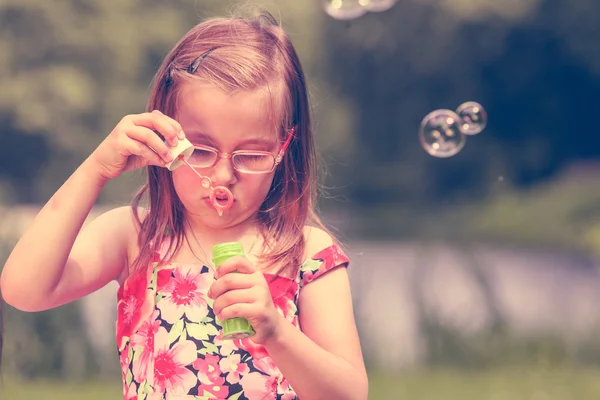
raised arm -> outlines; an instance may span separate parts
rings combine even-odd
[[[58,306],[83,296],[105,285],[119,274],[126,262],[126,243],[122,242],[125,224],[119,222],[117,217],[124,214],[123,210],[113,210],[94,221],[79,235],[81,228],[105,182],[95,171],[87,160],[73,174],[42,209],[15,247],[9,257],[3,269],[0,284],[4,300],[9,304],[23,311],[40,311]]]
[[[40,311],[61,305],[84,296],[118,278],[127,264],[128,241],[136,234],[131,212],[126,208],[113,210],[100,217],[80,233],[82,226],[105,183],[126,171],[149,165],[164,166],[172,157],[167,146],[155,131],[159,132],[174,146],[183,135],[180,124],[159,112],[155,112],[126,116],[94,152],[70,177],[41,210],[13,250],[5,264],[0,280],[0,287],[4,300],[16,308],[26,311]]]

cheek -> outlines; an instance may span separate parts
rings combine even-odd
[[[190,195],[194,190],[197,185],[199,185],[199,178],[191,171],[185,169],[187,168],[179,168],[172,172],[172,176],[173,184],[177,193],[181,197],[185,197]]]
[[[262,204],[269,191],[273,179],[273,175],[263,176],[256,175],[251,177],[247,182],[245,191],[245,197],[252,198],[252,202],[255,203]]]

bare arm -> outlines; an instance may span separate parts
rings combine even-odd
[[[366,400],[368,395],[368,382],[353,313],[350,287],[347,271],[344,267],[338,267],[305,286],[301,292],[299,302],[301,332],[282,317],[277,336],[265,344],[267,351],[301,399],[306,400]],[[317,232],[310,241],[320,242],[322,249],[324,241],[331,240],[321,232]]]
[[[89,158],[77,169],[42,209],[15,247],[9,257],[3,269],[0,284],[5,301],[17,308],[26,311],[40,311],[58,306],[83,296],[103,286],[118,275],[125,262],[125,244],[117,242],[117,235],[103,234],[95,226],[103,223],[92,222],[88,233],[81,236],[74,247],[74,244],[83,224],[106,181],[96,170]],[[113,251],[103,253],[98,250],[112,245]],[[100,217],[99,221],[106,220],[106,217]]]
[[[7,260],[0,279],[2,295],[6,302],[23,311],[40,311],[61,305],[93,292],[119,276],[127,263],[128,240],[135,235],[135,227],[130,211],[126,208],[116,209],[100,217],[80,234],[83,224],[105,183],[126,171],[150,165],[163,166],[172,159],[169,148],[155,132],[159,131],[173,147],[184,135],[179,124],[158,111],[154,112],[125,116],[88,159],[77,169],[42,209],[26,232],[19,241]]]

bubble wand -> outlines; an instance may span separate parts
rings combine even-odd
[[[187,160],[192,154],[194,150],[194,146],[186,139],[181,139],[176,147],[171,147],[171,153],[175,159],[165,165],[171,172],[182,165],[186,165],[200,178],[202,187],[209,190],[209,197],[212,204],[219,216],[222,216],[224,212],[228,210],[232,207],[234,198],[230,190],[223,186],[214,186],[210,178],[199,173]]]

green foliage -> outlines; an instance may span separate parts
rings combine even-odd
[[[207,17],[235,15],[254,8],[214,0],[201,2],[177,0],[167,2],[134,0],[111,2],[96,0],[70,0],[58,2],[8,0],[0,2],[0,80],[2,84],[0,95],[0,135],[10,135],[8,149],[27,148],[32,160],[23,158],[25,154],[4,166],[0,161],[0,198],[8,202],[45,202],[82,160],[94,150],[123,116],[144,111],[151,81],[162,59],[168,51],[194,24]],[[270,9],[292,33],[293,39],[308,66],[316,55],[312,48],[318,30],[310,29],[302,21],[314,21],[319,8],[300,2],[286,0],[275,5],[266,3],[265,8]],[[141,181],[136,173],[132,179],[130,174],[111,183],[102,194],[100,201],[128,201]],[[35,171],[26,177],[18,171],[24,169],[23,162],[34,165]],[[44,146],[34,146],[24,139],[25,134]],[[295,34],[299,26],[304,30],[302,36]],[[36,163],[43,157],[47,162]]]
[[[563,176],[525,191],[510,191],[501,194],[475,207],[469,219],[465,221],[465,230],[473,237],[483,236],[491,240],[497,240],[525,245],[537,245],[558,246],[577,250],[600,251],[595,233],[600,223],[600,194],[597,189],[599,181],[597,176],[591,174],[586,176]]]
[[[492,195],[483,200],[451,199],[436,204],[398,205],[367,210],[356,216],[354,236],[382,237],[400,235],[404,237],[460,243],[485,242],[515,246],[547,248],[600,253],[600,194],[597,189],[600,180],[593,174],[573,174],[560,175],[553,179],[526,189],[516,189],[506,182],[496,182]]]

